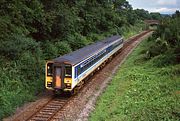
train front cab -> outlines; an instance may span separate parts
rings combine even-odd
[[[52,90],[53,90],[58,93],[61,92],[67,91],[71,91],[72,89],[72,66],[69,64],[59,63],[47,62],[46,65],[46,80],[45,85],[47,89]]]

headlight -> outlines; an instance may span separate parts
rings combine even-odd
[[[71,86],[71,84],[69,83],[67,83],[67,86]]]

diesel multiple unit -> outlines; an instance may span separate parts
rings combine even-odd
[[[45,85],[47,89],[53,90],[57,92],[58,91],[67,91],[71,92],[76,87],[87,77],[96,70],[110,58],[119,50],[123,47],[123,38],[118,35],[117,35],[104,39],[106,40],[99,41],[96,43],[87,46],[78,50],[65,55],[54,59],[46,63],[46,78]]]

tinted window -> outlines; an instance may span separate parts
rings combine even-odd
[[[65,77],[72,77],[72,67],[70,65],[66,65],[65,68]]]
[[[52,67],[53,63],[48,63],[47,66],[47,76],[52,76]]]

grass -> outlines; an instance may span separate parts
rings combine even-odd
[[[22,92],[22,89],[18,89],[15,91],[9,91],[8,89],[8,91],[2,88],[1,87],[0,101],[1,99],[0,103],[1,107],[0,112],[0,121],[1,119],[5,114],[8,115],[12,114],[14,110],[15,110],[17,105],[21,105],[26,102],[31,101],[33,100],[33,96],[27,91],[23,90]],[[17,97],[18,95],[18,99]]]
[[[180,64],[158,67],[155,64],[159,57],[153,58],[150,60],[145,60],[144,57],[145,54],[143,54],[145,49],[148,45],[148,41],[145,40],[136,48],[126,61],[121,67],[106,90],[98,100],[95,109],[91,114],[89,120],[92,121],[105,121],[103,120],[112,121],[157,121],[161,120],[174,121],[178,121],[180,118]]]

